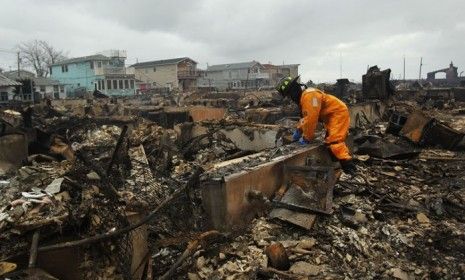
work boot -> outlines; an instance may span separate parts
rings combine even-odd
[[[344,173],[351,175],[355,175],[357,168],[353,161],[354,160],[341,160],[340,162],[342,170],[344,171]]]

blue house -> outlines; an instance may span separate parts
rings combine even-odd
[[[82,57],[67,59],[51,65],[50,70],[51,78],[65,85],[68,97],[76,97],[83,93],[98,90],[103,93],[110,96],[125,96],[134,95],[135,91],[135,75],[127,73],[125,66],[125,56],[120,55],[120,52],[112,52],[112,56],[107,56],[100,54]]]

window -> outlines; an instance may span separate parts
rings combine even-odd
[[[50,75],[52,75],[52,67],[49,68]]]
[[[57,85],[53,85],[53,91],[55,92],[59,92],[59,86]]]
[[[134,80],[130,80],[130,88],[133,89],[134,89]]]
[[[60,85],[60,93],[64,93],[64,86],[62,85]]]
[[[117,80],[113,80],[113,89],[117,89],[118,87],[118,81]]]
[[[90,61],[90,69],[94,69],[94,62],[92,61]]]
[[[123,80],[119,80],[119,89],[123,89]]]
[[[100,61],[98,62],[97,63],[97,67],[100,68],[102,67],[102,62]]]
[[[111,80],[107,80],[107,89],[112,89],[111,84]]]
[[[5,102],[3,101],[8,101],[8,92],[1,92],[0,95],[0,101]]]
[[[129,80],[125,80],[124,83],[125,81],[125,87],[123,88],[128,89],[129,87]]]
[[[42,85],[38,88],[40,88],[40,92],[45,92],[46,91],[46,87]]]
[[[153,70],[153,72],[156,72],[156,67],[154,67]]]
[[[99,79],[97,82],[97,90],[101,90],[101,82]]]
[[[62,70],[62,72],[68,72],[68,65],[64,64],[66,65],[63,65],[61,66]]]

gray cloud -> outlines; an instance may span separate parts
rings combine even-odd
[[[105,49],[126,49],[129,55],[128,62],[183,56],[189,56],[198,61],[201,67],[211,64],[252,60],[277,63],[300,63],[303,78],[318,81],[333,81],[340,77],[339,65],[342,60],[343,76],[359,81],[367,66],[377,64],[384,68],[391,67],[396,78],[402,71],[402,58],[405,54],[407,62],[407,78],[417,78],[420,57],[424,58],[424,73],[430,70],[445,67],[452,59],[460,68],[465,67],[465,59],[461,54],[464,47],[465,23],[460,13],[465,9],[465,2],[458,0],[371,1],[365,0],[338,1],[334,0],[295,0],[291,1],[273,0],[238,0],[234,1],[208,0],[187,1],[175,0],[150,1],[96,0],[69,1],[47,0],[39,1],[15,0],[0,0],[0,28],[0,49],[11,49],[22,40],[45,39],[55,46],[69,51],[70,56],[86,55]],[[14,66],[14,56],[0,52],[0,67]]]

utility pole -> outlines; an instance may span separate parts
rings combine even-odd
[[[17,55],[17,72],[18,72],[17,74],[19,78],[20,76],[20,53],[18,50]]]
[[[403,57],[403,79],[404,83],[406,78],[405,77],[406,62],[405,56],[405,54]]]
[[[30,80],[30,86],[31,98],[33,104],[35,99],[34,96],[33,83],[32,78],[28,79]]]
[[[423,66],[422,61],[422,56],[420,60],[419,75],[419,80],[421,80],[421,76],[422,64]]]

